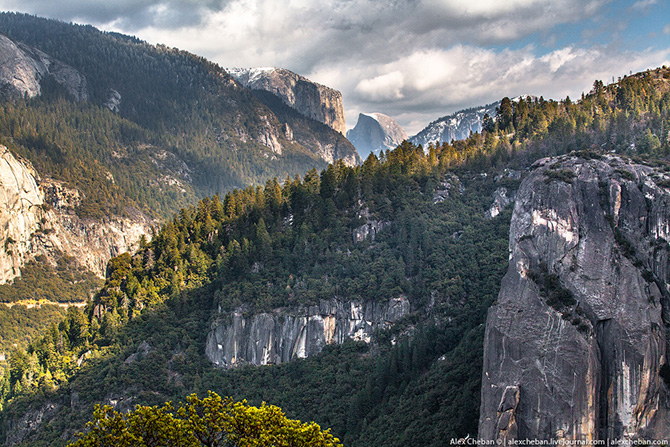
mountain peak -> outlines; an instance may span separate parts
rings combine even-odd
[[[404,129],[391,118],[384,114],[377,112],[370,113],[360,113],[355,127],[347,132],[347,137],[360,153],[362,157],[366,157],[370,153],[378,154],[382,150],[387,150],[392,149],[399,145],[402,141],[407,139],[407,135]]]
[[[312,81],[287,69],[270,67],[261,67],[259,68],[231,68],[226,70],[236,81],[248,88],[267,91],[281,98],[283,102],[307,117],[323,123],[344,135],[346,127],[341,93],[336,90]]]

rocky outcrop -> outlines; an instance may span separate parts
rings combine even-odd
[[[106,218],[104,222],[93,219],[82,219],[75,214],[74,208],[80,201],[79,192],[57,181],[39,177],[30,164],[18,159],[4,146],[0,146],[0,285],[20,275],[20,269],[26,261],[40,255],[54,261],[63,254],[74,257],[77,262],[103,278],[106,265],[110,258],[123,252],[132,250],[142,234],[148,234],[152,222],[141,213],[130,210],[132,216],[127,218],[113,217]]]
[[[670,179],[662,170],[609,155],[590,159],[566,157],[539,160],[534,166],[534,171],[523,181],[517,194],[510,232],[510,263],[496,303],[489,311],[485,338],[479,435],[483,439],[559,439],[587,441],[599,439],[667,439],[670,435],[670,367],[667,359],[670,327]]]
[[[390,226],[390,222],[386,221],[381,221],[373,218],[370,213],[368,208],[364,208],[358,212],[358,220],[365,220],[364,224],[352,230],[353,243],[359,243],[369,239],[372,243],[375,240],[377,233]]]
[[[77,101],[84,101],[88,99],[86,78],[73,68],[36,49],[21,43],[15,43],[4,35],[0,35],[0,94],[6,98],[11,98],[27,96],[33,97],[41,94],[41,80],[49,75],[59,84],[65,88]]]
[[[122,96],[119,92],[115,90],[110,88],[107,93],[107,98],[103,105],[108,108],[111,112],[119,113],[121,109]]]
[[[384,302],[332,299],[307,307],[283,308],[268,312],[248,316],[241,310],[220,317],[214,324],[207,337],[206,355],[217,366],[226,368],[248,364],[255,365],[278,364],[297,358],[305,358],[319,353],[325,345],[333,343],[341,344],[348,339],[370,342],[374,330],[387,327],[410,312],[410,302],[402,295]]]
[[[24,442],[29,435],[39,430],[46,424],[62,409],[62,405],[58,403],[48,401],[40,405],[32,405],[20,418],[8,420],[8,428],[6,438],[6,445],[12,446]]]
[[[370,153],[379,154],[380,151],[393,149],[397,147],[402,141],[407,139],[407,135],[403,128],[395,122],[392,118],[380,113],[365,114],[361,113],[358,118],[356,126],[347,132],[347,137],[356,148],[364,159]]]
[[[345,129],[345,119],[341,93],[329,87],[316,83],[288,70],[279,68],[231,68],[226,70],[240,83],[249,88],[271,92],[282,99],[285,103],[305,116],[321,122],[344,135]]]
[[[498,187],[494,193],[493,197],[493,201],[487,213],[486,218],[494,218],[500,214],[505,208],[514,202],[514,198],[515,194],[514,191],[510,191],[505,187]]]

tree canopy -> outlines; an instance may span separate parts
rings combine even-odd
[[[79,435],[80,439],[68,445],[72,447],[141,447],[164,446],[187,447],[232,447],[236,446],[253,447],[342,447],[338,439],[332,436],[328,430],[322,430],[315,422],[303,423],[298,420],[287,419],[279,407],[263,404],[259,407],[248,405],[246,401],[235,402],[230,398],[223,398],[210,391],[207,397],[200,399],[194,394],[190,395],[185,403],[175,408],[170,401],[163,406],[136,406],[135,410],[126,414],[119,413],[109,406],[96,406],[93,420],[87,424],[87,431]]]

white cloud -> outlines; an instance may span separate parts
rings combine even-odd
[[[356,87],[356,91],[362,95],[362,97],[371,102],[376,102],[400,99],[404,96],[402,92],[404,85],[404,77],[402,73],[398,71],[394,71],[383,75],[377,76],[371,79],[364,79],[360,81]]]
[[[670,34],[670,24],[668,24],[664,26],[663,30],[663,34]]]
[[[617,53],[615,48],[601,47],[586,49],[567,47],[558,49],[545,55],[536,55],[532,46],[516,50],[504,50],[498,51],[466,46],[456,46],[445,50],[420,51],[392,63],[384,65],[384,69],[393,74],[393,79],[403,79],[402,94],[392,101],[379,103],[379,97],[372,98],[357,89],[344,97],[348,99],[347,110],[348,126],[352,127],[359,112],[380,111],[391,116],[404,126],[410,135],[416,133],[429,122],[460,109],[492,102],[507,96],[511,97],[523,94],[531,94],[547,98],[562,99],[569,95],[574,99],[590,89],[594,80],[600,79],[605,81],[631,71],[635,72],[667,63],[670,59],[670,50],[636,53]],[[367,79],[364,68],[354,72],[340,73],[339,82],[346,88],[352,81],[341,76],[361,77]],[[378,77],[374,86],[389,85],[390,78]]]
[[[634,9],[645,9],[658,3],[658,0],[639,0],[633,4],[631,8]]]

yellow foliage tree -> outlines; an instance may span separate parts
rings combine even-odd
[[[338,439],[315,423],[304,423],[286,418],[280,407],[264,404],[259,407],[248,405],[246,401],[234,402],[229,398],[222,398],[211,390],[206,398],[200,399],[194,394],[187,398],[187,403],[175,408],[169,401],[162,407],[137,406],[133,412],[122,414],[107,406],[97,406],[94,412],[94,420],[88,423],[86,431],[78,435],[79,439],[69,444],[70,447],[225,447],[342,447]]]

